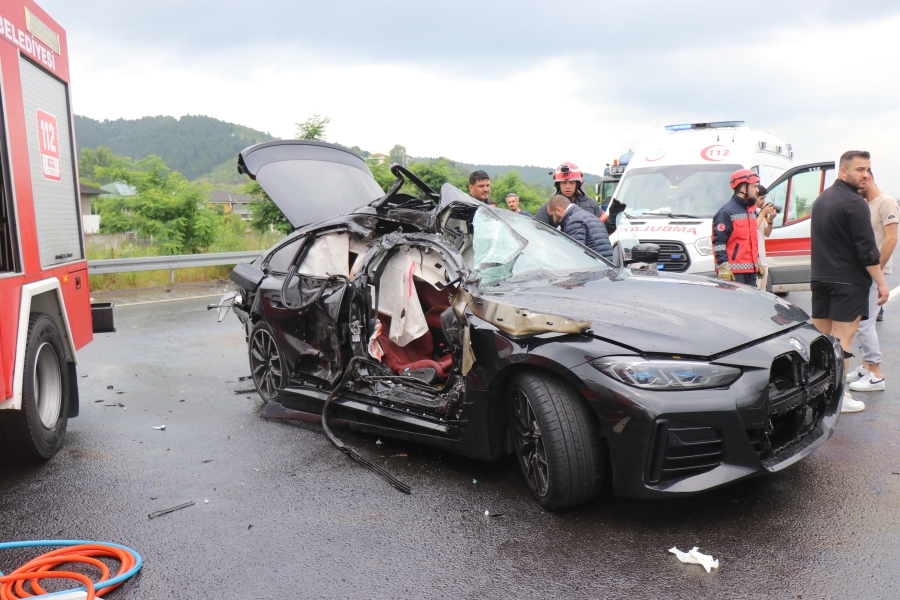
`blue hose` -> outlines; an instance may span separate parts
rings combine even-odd
[[[61,547],[68,546],[75,546],[85,544],[98,544],[118,548],[126,551],[134,556],[136,560],[135,566],[122,574],[107,580],[94,583],[95,590],[99,591],[122,582],[136,574],[142,567],[142,558],[137,552],[128,547],[114,543],[83,540],[35,540],[31,541],[10,542],[0,543],[0,550],[19,548],[53,546]],[[49,597],[75,591],[87,591],[83,585],[79,587],[48,594],[39,597]],[[0,576],[4,576],[1,571]]]

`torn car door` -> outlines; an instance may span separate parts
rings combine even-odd
[[[346,333],[341,325],[345,294],[349,284],[350,264],[350,233],[345,230],[325,232],[305,244],[285,277],[280,279],[268,278],[261,287],[262,307],[268,321],[277,324],[276,331],[284,332],[279,337],[285,348],[293,379],[315,378],[333,385],[342,374],[344,363],[340,348]]]

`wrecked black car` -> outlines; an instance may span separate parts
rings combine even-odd
[[[362,158],[339,145],[293,140],[262,143],[241,152],[238,169],[257,181],[297,230],[253,263],[237,265],[230,277],[237,285],[233,308],[245,326],[253,380],[270,416],[295,414],[317,419],[328,399],[331,422],[369,433],[418,442],[486,461],[515,454],[531,493],[546,508],[568,507],[592,500],[606,484],[618,495],[645,498],[686,495],[787,467],[811,453],[831,436],[838,420],[844,373],[840,346],[813,328],[805,311],[775,296],[743,285],[698,277],[616,266],[552,228],[512,212],[490,208],[447,184],[437,193],[400,165],[391,167],[397,179],[385,195]]]

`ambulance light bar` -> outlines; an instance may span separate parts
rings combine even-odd
[[[744,121],[723,121],[721,122],[698,123],[688,124],[684,124],[668,125],[664,127],[668,131],[674,131],[693,130],[718,128],[739,127],[743,125]]]

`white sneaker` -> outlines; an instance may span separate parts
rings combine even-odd
[[[866,376],[866,375],[871,373],[861,365],[853,370],[847,373],[846,380],[847,383],[851,383],[857,381]]]
[[[885,391],[885,382],[884,378],[877,379],[873,373],[867,372],[865,376],[849,384],[849,389],[853,391],[862,392],[881,391]]]
[[[842,400],[841,413],[848,413],[861,412],[865,410],[865,404],[861,401],[854,400],[848,392],[845,392]]]

